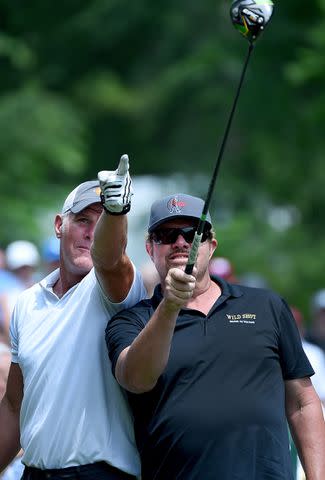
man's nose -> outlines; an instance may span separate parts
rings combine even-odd
[[[85,233],[86,235],[86,239],[87,238],[91,240],[93,240],[94,236],[94,234],[95,226],[90,226],[86,229]]]
[[[189,245],[189,244],[181,234],[179,234],[176,240],[175,239],[174,245],[178,246],[183,245]]]

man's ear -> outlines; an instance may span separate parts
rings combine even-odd
[[[210,259],[211,259],[214,253],[217,248],[218,244],[218,242],[214,237],[210,242]]]
[[[54,225],[55,233],[57,238],[61,238],[62,233],[62,229],[63,219],[61,215],[57,214],[55,218]]]
[[[151,259],[152,260],[153,260],[152,253],[152,242],[148,241],[146,241],[145,248],[146,246],[146,250]]]

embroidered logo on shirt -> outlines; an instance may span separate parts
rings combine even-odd
[[[255,324],[256,316],[256,314],[246,313],[242,313],[244,314],[226,314],[226,316],[229,321],[229,323],[234,324]]]

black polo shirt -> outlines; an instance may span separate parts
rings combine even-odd
[[[127,394],[134,414],[136,439],[142,462],[142,480],[293,480],[289,450],[288,433],[285,412],[285,399],[284,380],[311,376],[314,372],[302,348],[300,337],[294,320],[286,302],[276,294],[268,290],[231,285],[218,278],[213,278],[221,285],[222,293],[207,316],[196,310],[182,309],[177,321],[167,366],[153,390],[143,394]],[[121,351],[133,341],[149,320],[162,298],[159,285],[152,298],[142,301],[132,308],[121,312],[112,318],[107,328],[106,339],[114,373],[117,360]]]

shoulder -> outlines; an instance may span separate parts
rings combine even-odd
[[[27,303],[33,300],[36,296],[40,294],[41,290],[40,283],[35,283],[34,285],[20,292],[17,298],[16,304],[17,306],[26,304]]]
[[[132,262],[133,274],[133,280],[127,293],[125,298],[119,302],[115,302],[110,299],[101,283],[100,279],[98,278],[94,269],[88,274],[91,277],[86,281],[88,286],[90,281],[92,285],[96,285],[96,288],[105,304],[111,311],[112,316],[116,312],[120,311],[133,306],[142,299],[147,297],[147,292],[145,287],[143,281],[141,274],[135,267]]]
[[[245,300],[257,305],[260,304],[266,308],[268,307],[274,309],[277,313],[281,312],[283,308],[287,309],[288,308],[285,300],[276,292],[271,289],[267,288],[260,288],[247,286],[239,284],[227,284],[233,296],[237,297],[241,297]]]
[[[283,329],[285,325],[291,325],[295,322],[290,309],[286,301],[276,292],[268,288],[261,288],[253,287],[237,284],[228,284],[230,296],[234,299],[236,307],[241,310],[246,310],[257,316],[262,324],[272,326],[279,332]]]
[[[272,301],[281,301],[281,296],[277,293],[271,289],[267,288],[252,287],[244,285],[238,284],[235,285],[233,285],[233,287],[238,288],[246,295],[252,296],[255,297],[267,298],[271,300]]]
[[[114,315],[110,320],[109,325],[115,324],[117,323],[121,324],[121,319],[128,321],[136,321],[138,318],[142,323],[146,323],[150,317],[154,309],[152,299],[143,299],[131,307],[123,309]]]
[[[139,301],[134,305],[128,308],[123,309],[123,310],[116,314],[116,316],[123,315],[125,316],[140,315],[143,313],[151,311],[154,307],[153,306],[152,299],[150,299],[146,298]]]

